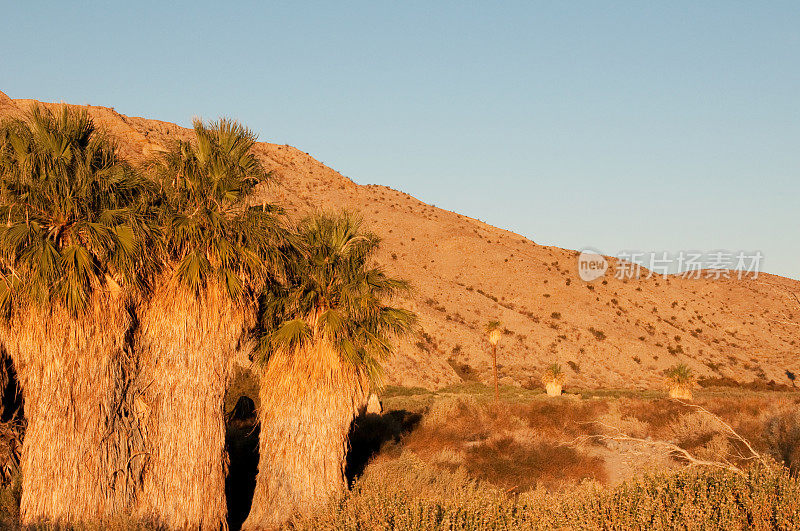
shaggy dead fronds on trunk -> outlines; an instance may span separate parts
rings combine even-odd
[[[147,447],[150,455],[146,467],[139,515],[171,529],[226,529],[225,479],[228,461],[225,444],[224,398],[232,372],[235,352],[242,344],[244,331],[252,326],[252,311],[231,299],[220,286],[210,283],[200,298],[186,289],[169,284],[155,293],[142,318],[138,342],[142,365],[140,384],[145,391],[140,407],[147,419]]]
[[[85,315],[76,320],[67,310],[59,307],[42,309],[33,306],[12,316],[8,324],[0,329],[0,336],[14,360],[19,380],[25,396],[25,412],[28,422],[21,454],[22,492],[20,514],[23,525],[44,521],[59,524],[73,524],[105,520],[128,511],[133,503],[143,461],[141,434],[133,406],[134,399],[128,377],[131,370],[131,355],[125,343],[133,321],[124,301],[107,294],[97,294]]]
[[[259,472],[251,511],[243,529],[268,529],[281,524],[294,514],[305,514],[344,492],[347,487],[344,470],[348,443],[348,434],[353,420],[363,405],[369,391],[367,376],[350,364],[341,360],[339,353],[323,340],[306,345],[292,355],[275,355],[270,358],[262,374],[260,420],[261,424]]]
[[[245,529],[263,529],[283,523],[294,513],[307,511],[346,490],[345,461],[351,424],[368,395],[369,386],[379,382],[382,362],[392,351],[391,338],[408,334],[414,326],[415,316],[409,311],[384,305],[396,294],[409,291],[408,283],[387,276],[372,260],[380,242],[376,236],[361,231],[361,220],[347,213],[334,216],[321,214],[309,218],[300,225],[298,257],[286,270],[283,283],[268,283],[259,304],[259,323],[260,355],[257,359],[262,369],[260,397],[261,453],[255,495]]]

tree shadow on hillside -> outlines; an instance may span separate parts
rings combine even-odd
[[[351,427],[349,438],[350,442],[350,449],[348,453],[345,471],[348,484],[352,484],[363,472],[370,460],[377,455],[385,444],[399,442],[402,436],[413,430],[418,424],[421,419],[421,414],[400,410],[395,410],[380,414],[363,414],[356,418]]]

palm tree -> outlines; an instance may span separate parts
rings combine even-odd
[[[226,527],[225,481],[227,462],[223,405],[236,351],[246,349],[246,334],[254,324],[256,295],[267,272],[266,265],[274,263],[281,232],[272,208],[248,206],[248,192],[268,176],[253,153],[255,134],[229,119],[209,124],[194,121],[195,141],[177,143],[148,166],[163,190],[161,227],[164,235],[161,276],[143,315],[137,339],[142,365],[140,386],[145,390],[144,407],[148,414],[148,446],[150,454],[144,478],[141,515],[169,528],[217,529]]]
[[[666,370],[665,373],[669,390],[669,395],[671,398],[691,400],[693,397],[692,390],[695,380],[694,374],[690,367],[682,363],[673,366]]]
[[[560,396],[562,393],[562,387],[565,380],[565,374],[558,363],[553,363],[546,369],[542,377],[542,382],[545,386],[547,395],[553,397]]]
[[[501,337],[501,321],[493,320],[487,323],[485,330],[488,340],[492,346],[493,377],[495,394],[495,402],[499,404],[499,391],[497,367],[497,345]]]
[[[120,159],[112,143],[97,130],[86,112],[62,107],[54,113],[35,105],[22,118],[5,121],[0,128],[0,284],[0,338],[14,362],[23,393],[28,423],[21,456],[22,483],[21,518],[24,525],[43,520],[58,524],[71,525],[110,518],[128,511],[133,505],[141,461],[140,429],[129,378],[132,360],[129,337],[134,323],[134,310],[150,265],[141,249],[149,237],[148,182]]]
[[[371,387],[380,383],[382,362],[392,351],[391,339],[410,333],[416,318],[410,311],[385,305],[385,301],[410,289],[406,282],[388,277],[384,271],[372,262],[380,241],[376,236],[362,231],[361,221],[350,213],[336,215],[318,214],[303,221],[299,228],[300,252],[281,283],[270,283],[261,301],[260,322],[261,407],[259,411],[261,429],[259,471],[251,510],[244,529],[263,529],[279,525],[296,513],[309,511],[346,490],[344,470],[349,430]]]

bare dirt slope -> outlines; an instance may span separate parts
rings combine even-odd
[[[577,277],[576,251],[538,245],[528,239],[459,214],[430,206],[400,191],[377,185],[360,186],[303,152],[286,145],[258,143],[258,153],[275,178],[271,187],[260,192],[261,198],[279,202],[295,217],[314,209],[347,208],[360,211],[370,227],[384,239],[381,261],[391,272],[413,281],[417,293],[408,304],[421,316],[421,336],[401,344],[397,355],[388,365],[388,383],[435,388],[473,379],[489,382],[491,363],[482,328],[489,319],[499,319],[507,329],[498,351],[501,381],[522,386],[537,385],[544,366],[559,361],[567,372],[567,387],[655,388],[663,384],[662,370],[678,362],[687,362],[701,377],[793,385],[790,374],[800,374],[800,282],[763,273],[757,279],[693,280],[674,277],[623,281],[611,277],[588,284]],[[119,141],[123,153],[136,163],[176,138],[191,138],[191,131],[166,122],[125,116],[111,108],[86,106],[94,119]],[[21,112],[32,100],[12,100],[0,92],[0,117]]]

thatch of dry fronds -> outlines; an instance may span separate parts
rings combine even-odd
[[[245,331],[253,325],[253,311],[230,298],[221,286],[210,283],[200,296],[169,281],[155,292],[143,314],[137,340],[142,365],[141,385],[144,390],[142,409],[147,417],[147,446],[150,453],[145,472],[139,516],[171,529],[225,529],[227,514],[225,484],[228,461],[225,445],[224,399],[232,372],[236,349],[241,347]]]
[[[563,384],[565,380],[565,374],[559,364],[553,362],[545,371],[542,377],[542,382],[545,386],[548,396],[561,396]]]
[[[34,305],[16,311],[9,322],[0,327],[0,336],[14,362],[25,400],[26,429],[21,456],[22,488],[20,514],[22,525],[45,521],[58,525],[71,525],[103,521],[128,512],[133,504],[143,458],[138,420],[133,413],[133,398],[127,375],[131,373],[132,358],[127,342],[133,321],[127,301],[117,295],[97,292],[86,313],[76,318],[60,305],[47,308]]]
[[[685,364],[678,364],[669,368],[665,373],[669,390],[669,394],[670,398],[682,400],[691,400],[693,397],[692,389],[695,382],[694,372]]]
[[[347,490],[344,470],[350,426],[369,393],[369,380],[365,373],[342,359],[338,351],[323,339],[314,339],[290,354],[276,353],[271,356],[261,374],[261,380],[259,419],[261,423],[259,469],[258,477],[251,510],[243,529],[267,529],[278,526],[295,514],[305,514]]]

